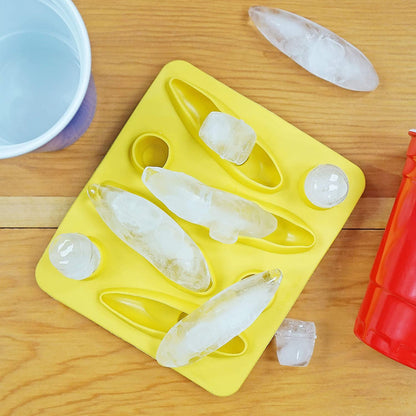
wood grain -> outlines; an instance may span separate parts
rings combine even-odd
[[[367,284],[370,270],[399,185],[408,141],[407,130],[415,127],[416,59],[416,9],[412,1],[346,0],[284,0],[267,4],[297,13],[324,25],[357,46],[370,58],[380,76],[380,86],[372,93],[359,93],[343,90],[311,75],[276,50],[249,25],[247,11],[252,2],[248,0],[193,0],[117,0],[74,0],[88,27],[92,47],[93,70],[98,96],[97,110],[92,125],[77,143],[60,152],[36,153],[0,161],[0,353],[0,416],[192,415],[230,415],[375,416],[384,415],[415,416],[414,391],[416,373],[370,349],[353,336],[352,327]],[[44,294],[35,284],[34,273],[36,264],[65,213],[109,148],[131,113],[163,65],[174,59],[185,59],[283,118],[360,166],[366,175],[367,187],[361,200],[290,313],[291,317],[315,321],[319,333],[311,365],[305,368],[287,368],[277,365],[273,344],[268,347],[239,392],[227,398],[214,397],[173,371],[160,367],[151,358]]]
[[[173,59],[185,59],[267,108],[358,164],[365,172],[367,179],[366,197],[394,197],[399,181],[408,139],[407,130],[415,126],[413,93],[416,89],[416,79],[411,73],[416,64],[415,29],[410,23],[416,14],[411,2],[402,0],[389,2],[387,6],[376,0],[334,2],[330,0],[292,1],[280,1],[277,6],[303,15],[331,29],[361,49],[372,61],[380,76],[380,86],[372,93],[358,93],[341,89],[311,75],[275,49],[248,24],[247,9],[252,4],[249,0],[229,1],[215,0],[210,2],[196,0],[191,3],[179,0],[141,1],[131,0],[109,1],[75,0],[88,27],[91,40],[93,57],[93,72],[97,86],[98,104],[96,115],[90,128],[81,140],[64,151],[48,154],[31,154],[19,158],[2,161],[0,165],[1,195],[27,196],[74,196],[80,191],[162,66]]]
[[[57,228],[67,211],[75,200],[75,197],[0,197],[0,228]],[[344,226],[347,229],[384,229],[395,198],[362,198],[358,203],[355,209]]]
[[[277,365],[273,343],[268,347],[239,392],[227,398],[219,398],[211,395],[171,370],[159,366],[149,357],[41,292],[34,281],[34,267],[54,230],[1,230],[0,235],[0,262],[3,272],[0,282],[2,324],[0,328],[0,344],[3,358],[0,362],[0,414],[13,416],[28,415],[56,416],[119,414],[124,415],[204,415],[221,416],[225,414],[246,415],[275,415],[279,413],[294,415],[373,415],[388,414],[404,416],[413,416],[415,412],[414,397],[415,372],[375,352],[355,338],[352,331],[354,320],[367,284],[369,271],[383,231],[343,230],[335,243],[314,274],[289,316],[314,321],[317,327],[318,337],[313,358],[307,368],[290,368]]]
[[[21,197],[12,196],[10,197],[0,197],[0,228],[57,228],[66,213],[75,199],[74,197]]]

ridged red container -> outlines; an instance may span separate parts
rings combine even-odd
[[[409,131],[411,139],[408,149],[406,162],[403,172],[403,178],[370,275],[370,282],[355,323],[354,331],[357,337],[373,348],[389,357],[410,367],[416,368],[416,131]]]

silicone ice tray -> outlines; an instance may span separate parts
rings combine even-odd
[[[234,393],[244,381],[301,292],[309,278],[341,229],[364,190],[364,176],[357,166],[259,105],[244,97],[188,63],[174,60],[163,68],[135,110],[101,163],[66,215],[56,233],[79,232],[88,236],[100,247],[103,261],[94,275],[83,281],[75,281],[64,277],[51,264],[46,250],[37,266],[36,275],[39,286],[51,296],[153,357],[163,336],[177,321],[224,288],[251,274],[276,267],[282,270],[284,277],[276,296],[254,324],[224,347],[199,361],[175,370],[214,394],[224,396]],[[171,282],[142,257],[117,238],[103,222],[87,197],[86,187],[91,183],[112,184],[149,199],[174,218],[194,240],[206,257],[214,282],[206,292],[195,293]],[[145,166],[161,166],[186,173],[213,187],[231,192],[256,202],[278,218],[278,229],[265,239],[242,237],[235,244],[225,245],[209,238],[207,229],[182,220],[170,212],[141,183],[141,174]],[[258,136],[257,143],[248,161],[243,166],[236,166],[219,158],[198,137],[199,127],[209,112],[216,110],[226,112],[239,117],[253,127]],[[350,189],[347,198],[339,205],[330,209],[319,209],[308,203],[301,188],[307,172],[318,165],[332,163],[343,169],[349,179]]]

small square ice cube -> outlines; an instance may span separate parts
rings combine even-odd
[[[214,151],[223,159],[239,165],[243,164],[248,158],[255,144],[256,138],[256,134],[252,128],[242,120],[240,120],[228,114],[220,112],[211,112],[204,121],[200,129],[199,134],[200,138]]]
[[[275,335],[275,339],[277,350],[277,357],[281,365],[303,367],[308,365],[313,353],[316,336],[316,330],[314,322],[309,322],[286,318],[282,323]]]

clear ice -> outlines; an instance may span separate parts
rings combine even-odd
[[[230,244],[235,243],[240,235],[261,238],[266,236],[276,230],[278,220],[271,214],[263,209],[255,203],[230,193],[213,188],[206,185],[187,174],[157,167],[146,167],[142,176],[142,181],[149,190],[173,212],[181,218],[193,223],[208,227],[210,237],[223,243]]]
[[[275,335],[275,339],[277,351],[277,357],[281,365],[290,366],[303,367],[308,365],[312,356],[314,348],[316,336],[316,330],[314,322],[301,321],[287,318],[282,323]]]
[[[349,184],[348,179],[342,169],[334,165],[328,164],[322,164],[324,165],[319,165],[308,173],[304,183],[304,192],[309,201],[314,205],[321,208],[331,208],[341,203],[347,196],[349,189]]]
[[[199,134],[200,138],[214,151],[223,159],[238,165],[243,164],[248,158],[256,142],[256,134],[252,128],[242,120],[240,120],[228,114],[220,112],[211,112],[204,121],[200,129]]]
[[[100,262],[100,253],[97,247],[89,238],[82,234],[74,233],[66,233],[58,236],[53,240],[49,248],[49,258],[53,266],[65,276],[75,280],[82,280],[91,276],[98,267]]]
[[[169,279],[193,291],[204,291],[210,286],[211,278],[207,264],[202,253],[195,243],[173,219],[162,210],[149,201],[139,196],[112,186],[94,184],[89,187],[88,194],[100,216],[110,229],[124,242],[141,255]]]
[[[220,348],[251,325],[266,307],[273,298],[280,284],[282,275],[280,270],[275,269],[250,276],[228,287],[210,299],[184,318],[171,328],[162,340],[157,351],[156,358],[160,365],[170,367],[179,367],[198,360],[203,357]]]
[[[309,20],[295,14],[282,10],[259,6],[249,8],[249,15],[253,23],[266,39],[282,52],[292,59],[298,64],[313,74],[339,86],[347,89],[359,91],[372,91],[378,86],[379,80],[376,72],[370,61],[354,46],[327,29]]]

